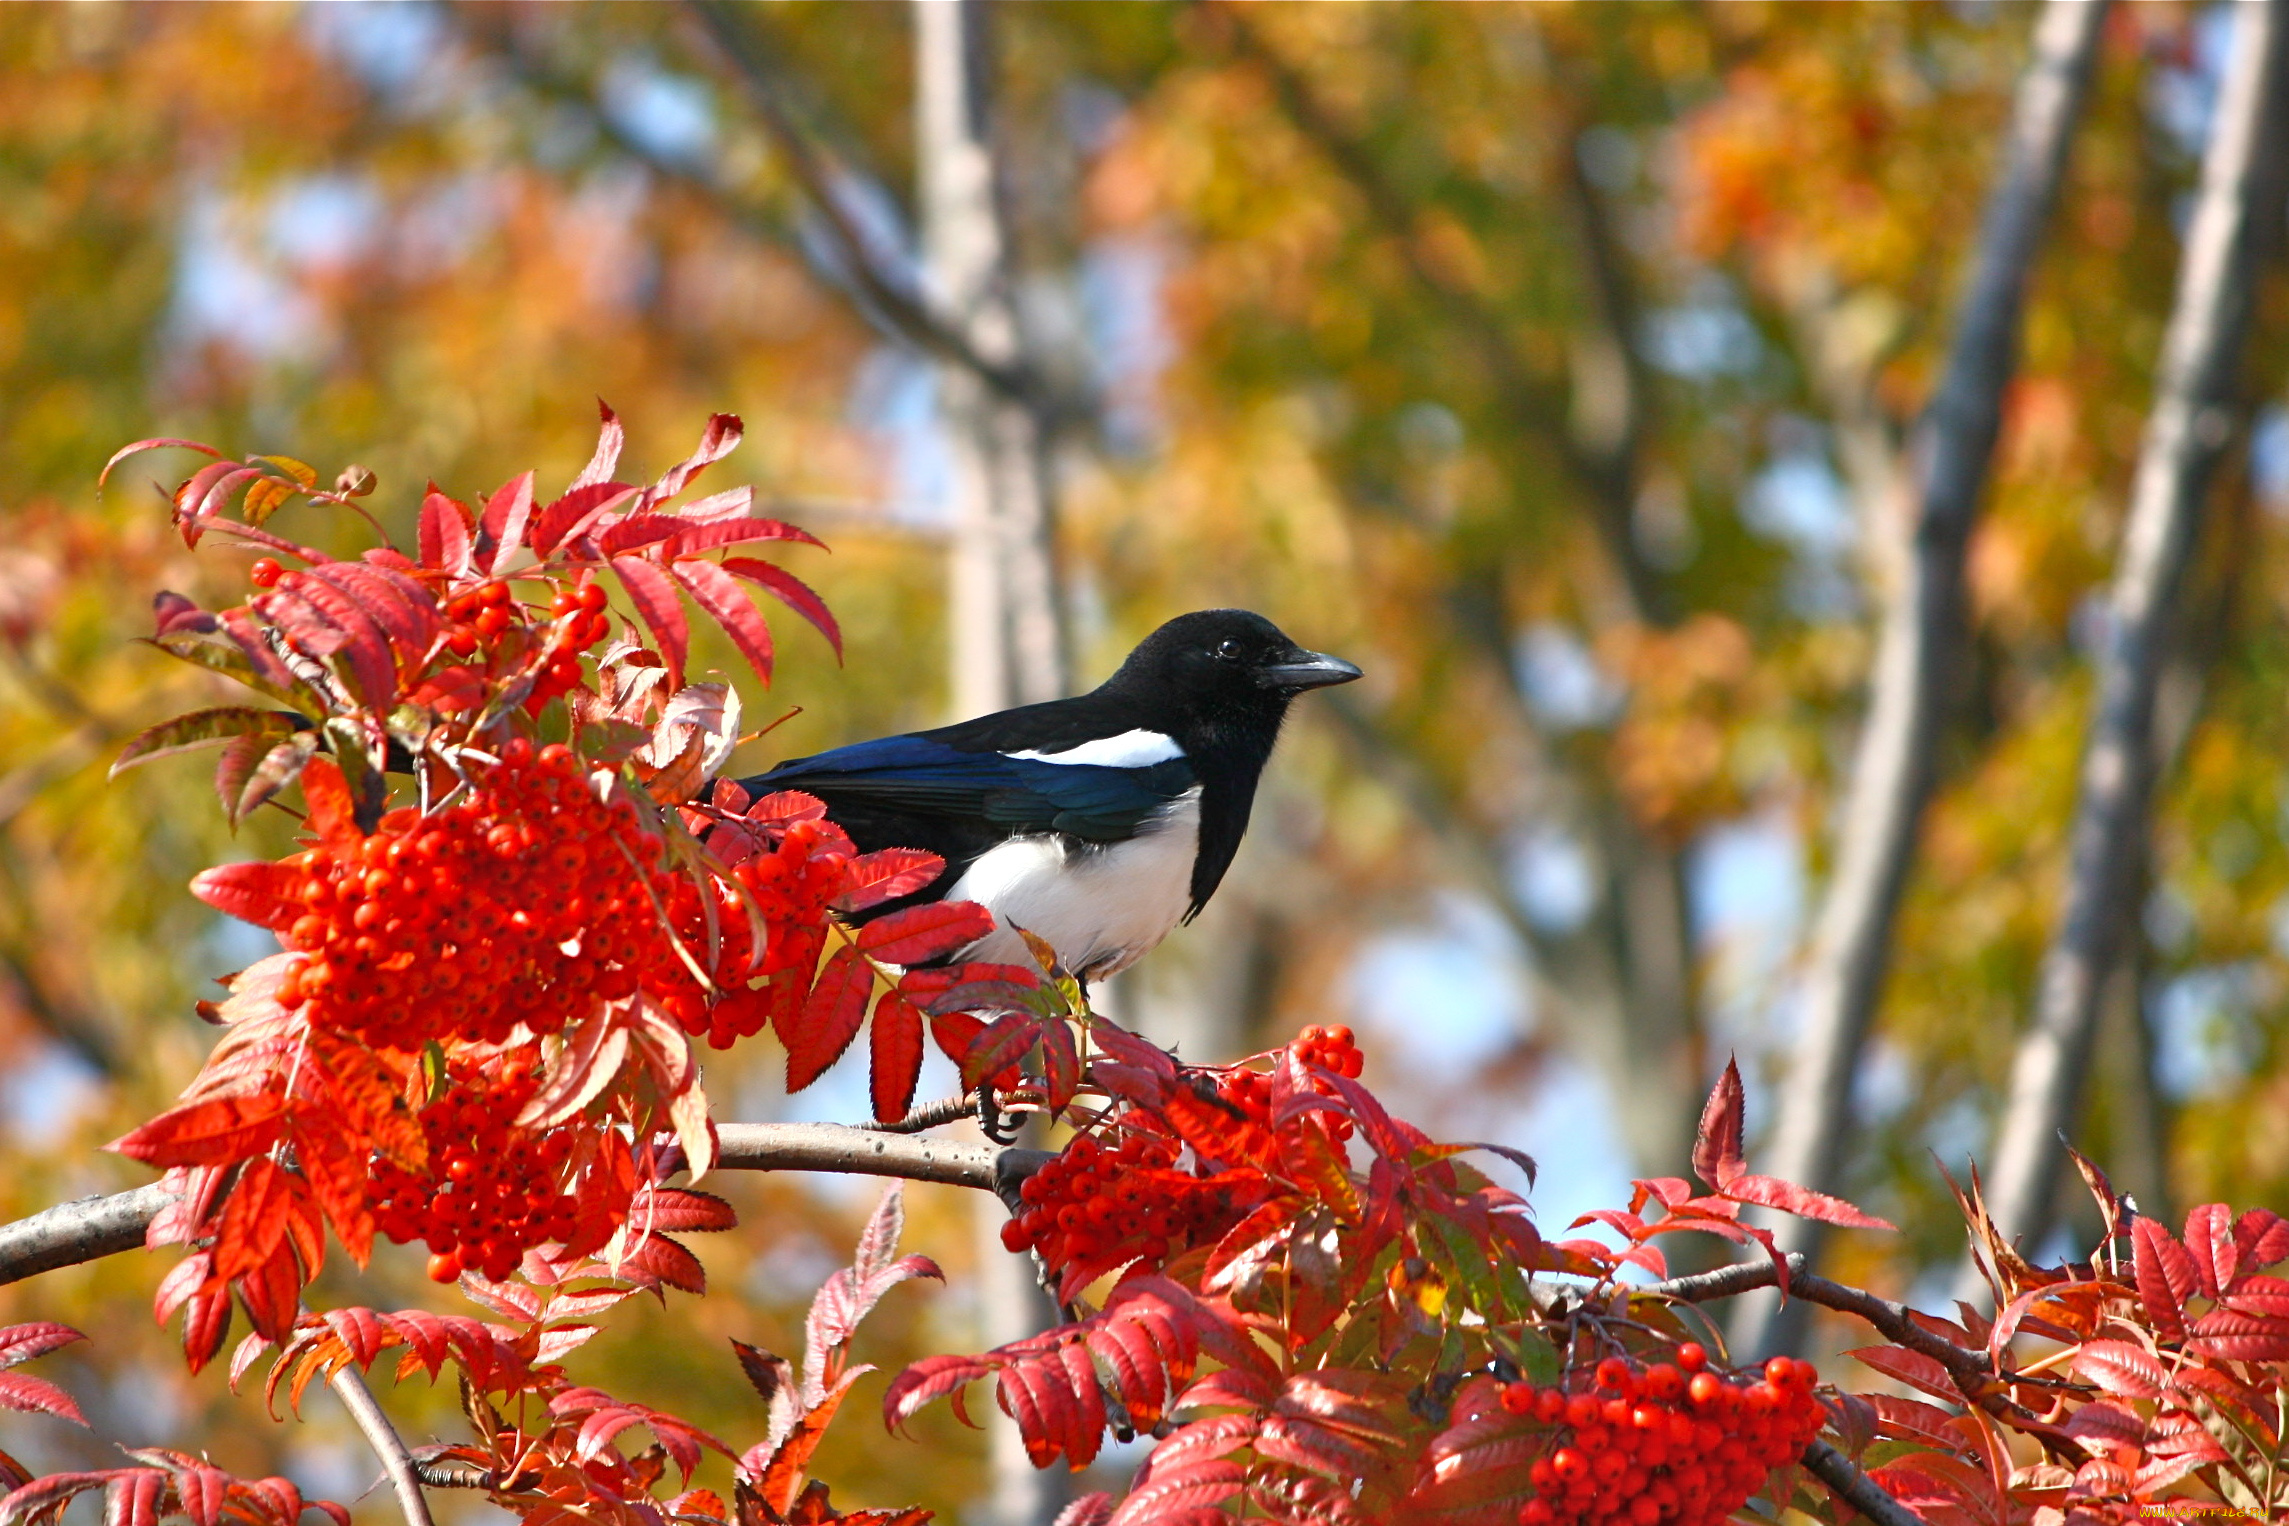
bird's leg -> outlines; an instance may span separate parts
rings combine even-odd
[[[998,1145],[1007,1146],[1014,1144],[1024,1124],[1023,1116],[1004,1116],[997,1103],[991,1081],[981,1081],[977,1094],[977,1114],[981,1129],[988,1140]]]

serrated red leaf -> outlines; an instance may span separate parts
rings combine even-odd
[[[110,1144],[107,1148],[157,1166],[221,1165],[247,1158],[270,1148],[277,1141],[282,1127],[283,1099],[273,1094],[246,1094],[216,1098],[170,1110]]]
[[[67,1392],[51,1382],[29,1374],[8,1372],[0,1374],[0,1405],[17,1411],[52,1414],[86,1427],[88,1423],[76,1402]]]
[[[2222,1202],[2195,1206],[2187,1215],[2184,1242],[2200,1294],[2214,1299],[2222,1287],[2233,1279],[2238,1259],[2230,1210]]]
[[[877,1121],[894,1122],[906,1117],[916,1088],[923,1054],[923,1022],[920,1012],[894,991],[884,991],[876,1001],[870,1031],[872,1104]]]
[[[942,857],[921,850],[889,848],[858,856],[846,861],[842,890],[832,903],[836,910],[848,913],[863,910],[926,888],[941,876],[945,866]]]
[[[534,473],[529,470],[512,478],[489,496],[479,522],[480,532],[491,548],[482,568],[488,575],[499,575],[514,552],[522,546],[534,506]]]
[[[941,901],[910,907],[867,923],[857,934],[858,947],[885,963],[907,966],[950,955],[980,940],[994,929],[993,914],[977,902]]]
[[[616,412],[600,397],[597,401],[600,423],[599,438],[591,457],[569,488],[578,488],[607,481],[616,469],[625,440],[625,430]]]
[[[397,695],[396,669],[387,631],[362,599],[347,592],[314,572],[286,572],[270,592],[253,601],[253,607],[286,623],[294,615],[293,601],[302,601],[344,639],[336,650],[348,661],[348,675],[366,705],[386,713]],[[289,623],[289,634],[299,635]]]
[[[669,572],[730,637],[766,687],[772,679],[774,648],[768,624],[738,582],[712,561],[693,559],[670,562]]]
[[[2192,1294],[2198,1282],[2189,1254],[2153,1219],[2141,1216],[2132,1225],[2134,1248],[2134,1273],[2141,1300],[2157,1335],[2170,1340],[2182,1338],[2185,1329],[2184,1300]]]
[[[1846,1354],[1875,1370],[1910,1386],[1944,1399],[1960,1402],[1963,1397],[1943,1365],[1930,1356],[1895,1346],[1874,1346],[1850,1350]]]
[[[2158,1358],[2141,1346],[2118,1340],[2086,1342],[2076,1353],[2073,1364],[2077,1371],[2109,1393],[2133,1399],[2153,1399],[2169,1384],[2169,1374]]]
[[[787,1089],[794,1093],[808,1087],[843,1053],[863,1023],[874,972],[855,947],[845,945],[831,956],[805,1001],[793,1034],[787,1037]]]
[[[277,1253],[286,1234],[293,1180],[268,1156],[257,1156],[246,1163],[225,1205],[214,1248],[214,1278],[227,1282],[259,1267]]]
[[[457,577],[466,577],[469,570],[469,523],[462,515],[462,506],[437,490],[437,483],[430,483],[427,494],[421,494],[421,530],[418,547],[422,566]]]
[[[722,571],[734,577],[757,583],[816,628],[828,641],[840,662],[843,656],[843,646],[838,624],[822,598],[798,577],[773,564],[754,558],[725,558],[721,564]]]
[[[0,1328],[0,1368],[12,1367],[77,1341],[88,1339],[84,1333],[67,1325],[52,1321],[33,1321]]]
[[[1775,1178],[1742,1172],[1734,1174],[1722,1188],[1723,1195],[1730,1200],[1777,1209],[1800,1217],[1848,1227],[1896,1230],[1896,1225],[1866,1213],[1847,1201]]]
[[[724,458],[734,450],[743,438],[743,423],[736,414],[713,414],[708,420],[699,443],[692,455],[668,469],[644,495],[646,507],[661,502],[680,492],[707,466]]]
[[[1709,1096],[1701,1118],[1691,1160],[1696,1175],[1711,1187],[1720,1190],[1745,1169],[1742,1154],[1745,1103],[1743,1087],[1735,1060],[1729,1057],[1727,1067]]]
[[[768,541],[792,541],[825,549],[824,543],[799,527],[776,519],[746,517],[744,505],[728,501],[735,495],[717,495],[726,501],[719,507],[739,511],[695,522],[689,516],[695,512],[708,513],[701,505],[715,500],[696,501],[683,507],[670,522],[675,527],[670,555],[685,556],[734,545]],[[736,496],[746,499],[748,490],[741,489]]]
[[[651,632],[667,668],[668,690],[680,689],[689,651],[689,628],[678,598],[676,584],[655,564],[637,556],[622,555],[610,558],[633,607]]]
[[[308,909],[295,897],[302,883],[301,876],[280,864],[257,861],[228,864],[204,870],[192,879],[190,889],[198,900],[239,920],[276,931],[284,931]]]

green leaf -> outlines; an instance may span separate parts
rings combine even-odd
[[[250,707],[219,707],[187,713],[152,726],[129,740],[109,771],[111,777],[153,759],[226,743],[241,736],[281,741],[310,725],[302,716]]]

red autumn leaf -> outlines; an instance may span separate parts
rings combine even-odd
[[[882,1122],[894,1122],[905,1117],[913,1099],[923,1054],[921,1013],[894,991],[884,991],[875,1003],[870,1032],[872,1101],[876,1118]]]
[[[983,1080],[993,1077],[1018,1064],[1041,1037],[1044,1020],[1029,1013],[1014,1013],[1002,1017],[987,1026],[969,1045],[961,1061],[962,1083],[965,1091],[975,1089]]]
[[[1960,1402],[1963,1397],[1944,1366],[1935,1359],[1922,1353],[1887,1345],[1855,1349],[1845,1353],[1886,1376],[1946,1400]]]
[[[847,945],[834,953],[812,988],[796,1024],[795,1032],[788,1037],[787,1088],[790,1092],[803,1090],[840,1057],[864,1019],[874,973],[856,948]]]
[[[311,760],[302,771],[301,782],[308,810],[307,825],[325,844],[352,841],[363,837],[356,824],[354,801],[339,765],[331,758],[319,757]]]
[[[1802,1217],[1843,1226],[1896,1230],[1896,1225],[1866,1213],[1847,1201],[1769,1176],[1742,1173],[1731,1176],[1720,1191],[1730,1200],[1777,1209]]]
[[[216,1098],[171,1110],[114,1142],[108,1148],[156,1166],[221,1165],[248,1158],[270,1148],[279,1136],[284,1103],[276,1094],[253,1094]]]
[[[1745,1169],[1742,1153],[1744,1114],[1744,1094],[1736,1060],[1729,1058],[1724,1072],[1705,1105],[1691,1159],[1694,1171],[1707,1185],[1721,1190]]]
[[[2158,1358],[2141,1346],[2120,1339],[2087,1342],[2076,1353],[2073,1364],[2077,1371],[2109,1393],[2133,1399],[2153,1399],[2169,1384],[2169,1374]]]
[[[482,570],[497,576],[514,552],[522,545],[534,505],[534,473],[528,470],[505,483],[488,498],[480,523],[481,533],[491,542],[491,553]]]
[[[848,860],[844,869],[843,890],[832,903],[838,911],[855,912],[913,893],[935,882],[944,871],[944,860],[937,855],[919,850],[889,847]]]
[[[53,1414],[85,1427],[89,1424],[76,1402],[67,1392],[51,1382],[28,1374],[0,1373],[0,1406],[20,1411]]]
[[[226,1202],[215,1245],[213,1277],[225,1282],[264,1265],[280,1248],[289,1215],[288,1198],[294,1187],[293,1180],[268,1156],[258,1156],[247,1163]]]
[[[84,1333],[64,1324],[51,1321],[34,1321],[0,1328],[0,1368],[12,1367],[78,1341],[87,1339]]]
[[[2231,1282],[2239,1259],[2230,1210],[2222,1202],[2195,1206],[2186,1218],[2184,1242],[2199,1290],[2206,1297],[2215,1298],[2222,1287]]]
[[[154,437],[136,441],[122,447],[109,458],[99,474],[98,488],[104,485],[111,470],[130,455],[157,448],[183,448],[195,451],[216,459],[222,459],[222,453],[212,446],[193,440],[171,437]]]
[[[616,469],[625,440],[625,431],[615,411],[600,397],[598,407],[600,422],[599,438],[590,460],[570,485],[569,490],[607,481]]]
[[[290,613],[297,599],[313,609],[343,638],[337,650],[348,660],[350,678],[368,706],[386,712],[397,693],[396,670],[387,632],[363,600],[311,572],[286,572],[271,592],[252,604],[260,612]]]
[[[681,688],[689,649],[689,629],[676,592],[676,585],[657,565],[637,556],[614,556],[611,561],[634,608],[650,630],[667,665],[668,684],[670,691]]]
[[[368,1262],[375,1227],[366,1194],[367,1178],[366,1146],[362,1141],[353,1147],[336,1128],[324,1126],[328,1120],[318,1120],[318,1126],[295,1130],[296,1155],[311,1192],[344,1248],[361,1268]]]
[[[734,557],[724,559],[721,565],[727,573],[759,584],[811,624],[828,640],[839,661],[843,658],[843,646],[838,624],[825,603],[807,584],[778,566],[758,559]]]
[[[687,517],[673,518],[673,555],[686,556],[731,545],[768,541],[792,541],[824,548],[824,544],[800,527],[772,518],[750,518],[743,513],[696,522]],[[713,499],[684,506],[678,516],[687,516]],[[749,491],[741,488],[736,496],[745,500]]]
[[[443,571],[456,578],[464,576],[469,569],[472,545],[463,507],[438,489],[433,482],[428,485],[421,505],[417,545],[419,563],[426,568]]]
[[[743,438],[743,422],[736,414],[715,414],[710,416],[698,446],[692,455],[668,469],[644,495],[644,503],[647,508],[676,495],[707,466],[722,459],[734,450]]]
[[[767,686],[772,679],[774,647],[768,624],[736,580],[713,562],[702,560],[679,560],[670,564],[669,571],[701,607],[716,620]]]
[[[899,965],[912,965],[951,954],[972,944],[993,930],[993,915],[979,903],[961,901],[941,901],[911,907],[867,923],[857,934],[857,946],[882,962]]]
[[[244,862],[206,869],[193,878],[190,888],[195,898],[237,919],[280,932],[288,928],[307,909],[296,896],[302,877],[284,866],[268,862]]]
[[[2168,1340],[2184,1336],[2184,1302],[2197,1287],[2197,1277],[2188,1252],[2156,1221],[2143,1215],[2132,1224],[2135,1276],[2141,1299],[2157,1334]]]

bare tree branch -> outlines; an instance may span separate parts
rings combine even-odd
[[[2044,1229],[2057,1161],[2051,1142],[2078,1112],[2111,949],[2125,927],[2156,780],[2156,697],[2178,630],[2182,589],[2201,525],[2209,481],[2231,438],[2260,259],[2280,219],[2283,107],[2289,100],[2289,0],[2235,7],[2234,38],[2187,239],[2153,407],[2145,432],[2098,665],[2099,691],[2081,766],[2065,908],[2041,972],[2034,1023],[2021,1044],[2002,1111],[1987,1202],[2004,1237],[2030,1237]]]
[[[1965,643],[1963,600],[1966,553],[2000,424],[2003,393],[2016,365],[2025,293],[2088,91],[2107,7],[2103,0],[2049,0],[2036,31],[2033,56],[2019,86],[2000,176],[1986,209],[1972,278],[1944,375],[1909,448],[1920,466],[1920,493],[1902,584],[1885,612],[1867,719],[1855,754],[1833,874],[1815,925],[1805,979],[1803,1035],[1779,1098],[1771,1167],[1778,1176],[1831,1192],[1841,1186],[1852,1084],[1888,970],[1893,930],[1937,768],[1939,746]],[[1802,1336],[1801,1316],[1760,1300],[1741,1307],[1734,1343],[1743,1350],[1792,1349]],[[1814,1221],[1790,1219],[1778,1227],[1784,1244],[1816,1257],[1823,1235]]]
[[[899,1178],[964,1186],[992,1193],[1031,1174],[1050,1157],[1043,1151],[992,1147],[949,1140],[911,1138],[867,1128],[825,1123],[728,1123],[719,1126],[719,1170],[800,1170]],[[72,1201],[0,1227],[0,1285],[140,1247],[151,1221],[176,1195],[158,1183],[122,1192]]]
[[[375,1399],[357,1366],[346,1361],[329,1376],[329,1383],[389,1476],[407,1526],[434,1526],[413,1458]]]
[[[1924,1354],[1943,1364],[1963,1385],[1981,1385],[1995,1375],[1985,1353],[1972,1352],[1923,1327],[1907,1306],[1807,1272],[1803,1254],[1790,1253],[1788,1290],[1791,1300],[1829,1308],[1861,1318],[1898,1346]],[[1778,1270],[1768,1257],[1629,1289],[1633,1295],[1666,1297],[1689,1303],[1702,1303],[1777,1286]]]
[[[1090,410],[1052,386],[1017,354],[999,358],[984,352],[964,318],[945,311],[886,259],[873,238],[855,221],[837,185],[841,173],[795,112],[785,75],[751,21],[725,0],[685,0],[685,9],[698,20],[817,213],[849,275],[867,301],[914,347],[963,368],[995,391],[1044,418],[1062,420]]]

